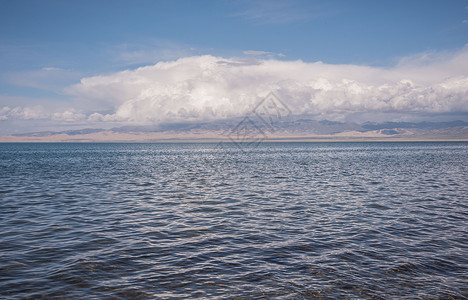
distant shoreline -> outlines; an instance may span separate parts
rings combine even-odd
[[[246,140],[242,142],[235,141],[228,139],[204,138],[200,139],[180,138],[147,139],[134,139],[136,140],[128,139],[110,139],[106,140],[84,139],[60,139],[38,138],[33,137],[29,138],[21,137],[7,136],[5,137],[0,137],[0,143],[221,143],[219,142],[228,143],[271,143],[294,142],[303,142],[307,143],[320,142],[468,142],[468,138],[360,138],[356,137],[348,138],[321,138],[317,137],[305,138],[268,138],[261,141],[253,140]]]

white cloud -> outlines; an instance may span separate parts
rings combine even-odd
[[[80,121],[86,119],[86,115],[80,112],[73,108],[62,111],[54,112],[50,113],[47,109],[40,105],[35,106],[17,106],[13,108],[6,106],[0,109],[0,121],[15,120],[50,120],[67,123]]]
[[[38,105],[39,106],[27,106],[25,107],[17,106],[11,109],[10,107],[6,106],[0,109],[0,121],[4,121],[12,119],[31,120],[37,120],[46,119],[50,117],[50,115],[43,107]]]
[[[66,122],[74,122],[84,120],[86,117],[86,115],[73,109],[69,109],[62,112],[56,112],[52,114],[52,120]]]
[[[253,50],[247,50],[249,51],[244,51],[243,54],[248,55],[261,55],[272,54],[272,52],[261,51]]]
[[[63,70],[61,68],[51,67],[43,67],[42,70],[47,71],[59,71]]]
[[[468,52],[466,48],[463,51],[437,59],[429,58],[418,64],[415,58],[404,59],[394,68],[388,69],[354,65],[331,65],[320,62],[308,63],[300,61],[254,60],[249,61],[210,56],[187,57],[172,61],[158,63],[154,65],[107,75],[83,78],[79,84],[69,87],[66,92],[76,97],[106,103],[113,112],[103,114],[97,112],[89,115],[88,120],[93,122],[106,121],[115,121],[137,123],[157,123],[181,121],[202,121],[241,116],[251,111],[258,102],[271,91],[275,92],[291,110],[295,114],[319,115],[324,118],[345,118],[349,115],[359,113],[381,113],[396,114],[468,112]]]
[[[6,106],[0,109],[0,121],[3,121],[8,120],[10,110],[12,110],[8,107]]]
[[[120,115],[113,114],[109,114],[93,113],[88,117],[88,121],[93,122],[114,122],[125,121],[125,119],[124,118],[119,116]]]

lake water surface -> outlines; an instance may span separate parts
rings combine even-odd
[[[467,299],[468,293],[468,143],[458,142],[376,143],[264,143],[254,147],[225,144],[0,144],[0,297],[5,299],[22,298],[158,298],[319,299],[324,298]]]

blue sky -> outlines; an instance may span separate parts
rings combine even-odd
[[[242,56],[242,51],[254,49],[285,54],[288,59],[319,60],[329,63],[351,63],[381,65],[391,64],[398,57],[426,51],[436,51],[456,49],[464,46],[468,39],[468,24],[463,20],[468,20],[468,1],[362,1],[156,1],[17,1],[1,1],[0,26],[3,70],[23,70],[51,66],[94,72],[110,71],[136,64],[152,63],[161,59],[168,59],[187,54],[209,54],[233,56]],[[119,54],[133,51],[146,52],[148,56],[133,60],[120,59]],[[164,53],[164,49],[174,53]]]
[[[82,79],[100,75],[110,75],[123,70],[134,70],[138,67],[153,65],[158,62],[207,55],[226,58],[289,61],[301,60],[306,63],[322,62],[331,65],[358,65],[379,68],[391,68],[408,58],[436,60],[444,56],[455,56],[465,49],[468,39],[468,1],[455,0],[445,1],[270,1],[73,1],[54,0],[29,1],[0,1],[0,107],[39,105],[50,111],[56,103],[68,103],[72,106],[86,98],[66,91]],[[75,109],[88,116],[93,110],[79,105]],[[102,112],[119,108],[115,106],[101,107]]]

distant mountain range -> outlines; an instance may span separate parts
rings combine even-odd
[[[315,141],[328,140],[332,141],[353,140],[468,140],[468,122],[462,121],[440,122],[392,122],[374,123],[368,122],[361,124],[350,122],[340,122],[324,120],[319,121],[302,117],[292,116],[285,118],[265,121],[254,116],[249,116],[244,118],[239,118],[210,122],[186,123],[179,123],[145,126],[126,126],[107,129],[86,128],[77,130],[33,132],[0,137],[0,142],[131,142],[198,141],[234,141]]]

